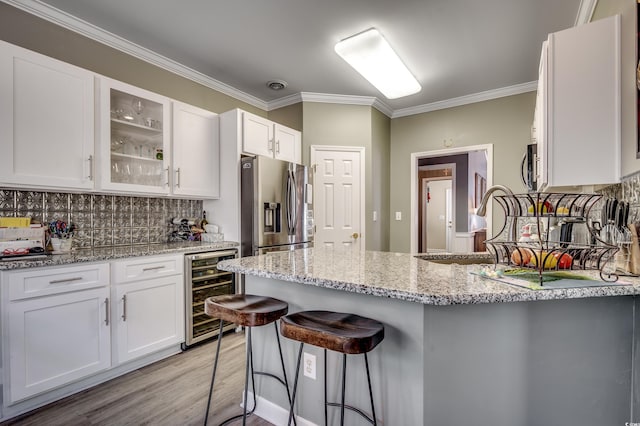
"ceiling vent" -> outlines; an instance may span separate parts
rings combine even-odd
[[[271,80],[266,83],[269,88],[273,90],[278,91],[283,89],[287,87],[287,82],[286,82],[282,80]]]

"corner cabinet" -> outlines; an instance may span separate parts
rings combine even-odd
[[[242,117],[242,149],[245,153],[264,156],[300,164],[301,162],[301,132],[244,111],[237,111]]]
[[[164,194],[169,193],[170,135],[170,100],[159,95],[107,78],[101,78],[99,82],[100,88],[100,96],[98,112],[99,131],[98,141],[99,189],[137,193]]]
[[[613,16],[548,35],[548,41],[543,45],[535,122],[538,142],[539,170],[539,188],[546,190],[557,187],[619,183],[621,176],[621,161],[620,16]]]
[[[91,189],[95,186],[93,180],[94,140],[94,73],[34,52],[0,41],[0,130],[0,185],[71,189]]]
[[[220,197],[220,158],[219,125],[218,114],[186,104],[174,101],[172,105],[173,111],[173,126],[172,155],[174,176],[172,190],[172,194],[215,199]]]

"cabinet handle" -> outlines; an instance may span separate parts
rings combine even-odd
[[[268,143],[268,151],[273,152],[273,145],[274,141],[273,140],[269,140]]]
[[[126,303],[127,299],[126,298],[126,294],[122,296],[123,307],[122,320],[125,321],[126,321]]]
[[[107,298],[106,297],[104,301],[105,307],[105,325],[108,326],[109,324],[110,316],[109,311],[109,299]]]
[[[275,144],[276,150],[276,154],[279,154],[280,152],[280,144],[279,139],[278,142],[277,140]]]
[[[72,278],[63,279],[53,280],[48,283],[51,284],[57,284],[66,283],[70,282],[79,281],[83,279],[82,277],[74,277]]]
[[[93,181],[93,155],[89,155],[88,159],[89,165],[89,169],[88,180]]]
[[[166,186],[168,187],[170,183],[169,184],[169,179],[170,171],[169,173],[169,168],[168,166],[165,170],[167,175],[167,177],[165,185]]]
[[[180,186],[180,168],[177,168],[176,171],[176,185],[175,185],[178,189]]]
[[[155,270],[163,269],[166,267],[163,265],[158,265],[160,266],[156,266],[143,268],[143,272]]]

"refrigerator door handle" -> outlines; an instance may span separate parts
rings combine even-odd
[[[286,189],[287,193],[286,196],[287,222],[287,226],[289,235],[295,235],[296,217],[297,196],[296,191],[295,173],[288,169],[288,173]]]

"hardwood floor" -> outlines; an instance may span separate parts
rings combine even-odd
[[[205,411],[213,363],[216,340],[190,349],[182,353],[130,373],[3,423],[0,425],[45,425],[49,426],[138,425],[202,425]],[[213,400],[213,412],[209,417],[209,424],[216,425],[232,415],[241,413],[240,404],[244,382],[244,334],[231,332],[223,337],[219,366]],[[270,423],[256,416],[251,416],[247,423],[254,426],[270,426]],[[230,424],[236,425],[243,423],[240,419]]]

